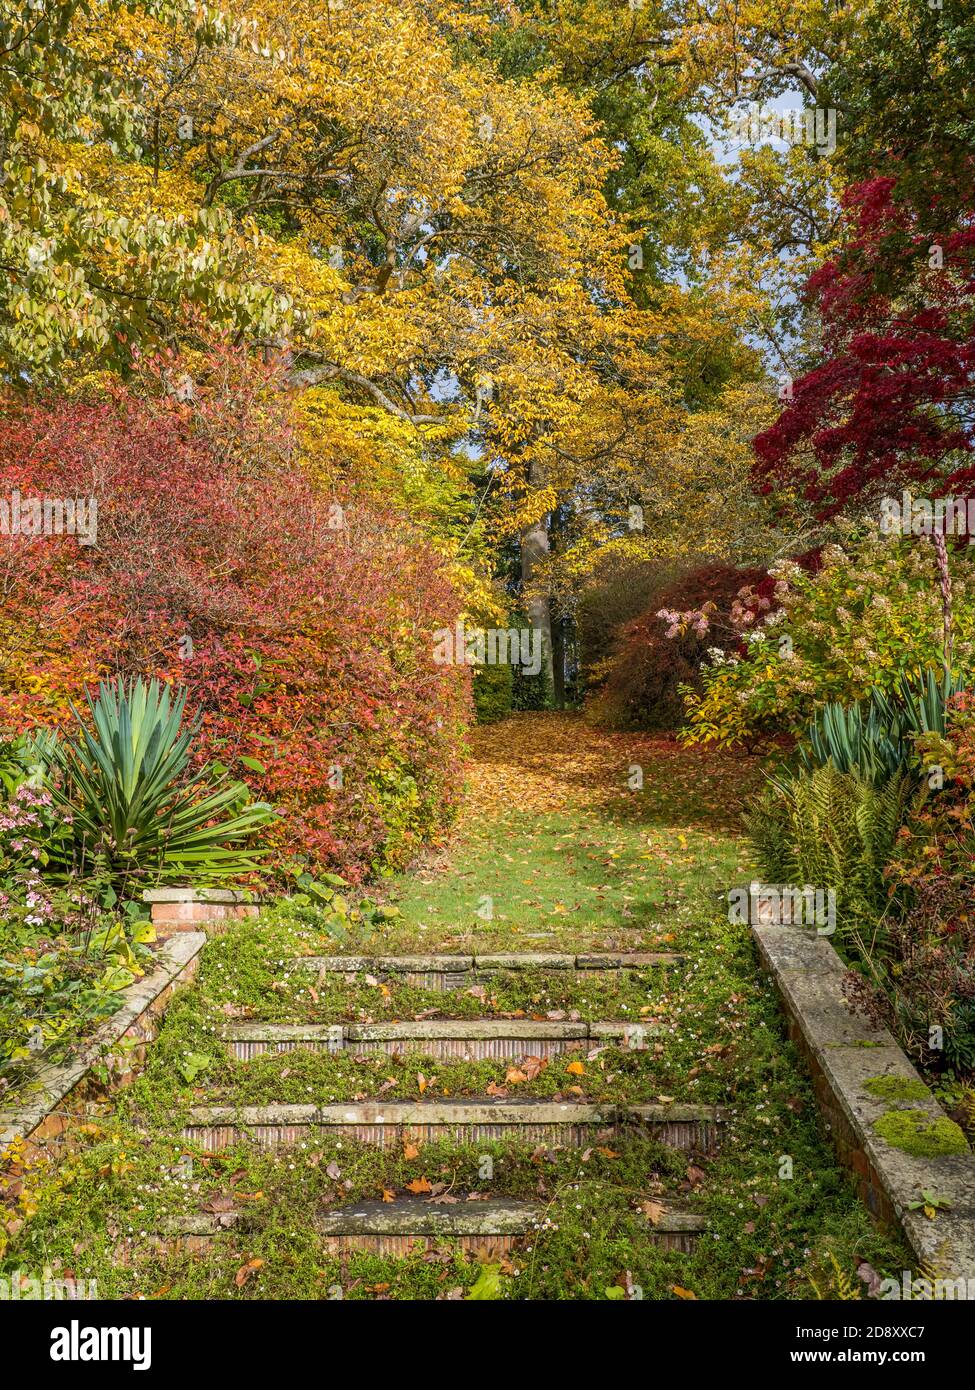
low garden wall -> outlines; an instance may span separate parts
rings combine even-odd
[[[862,1200],[878,1220],[901,1231],[924,1273],[934,1278],[969,1280],[968,1291],[975,1290],[975,1157],[961,1129],[946,1114],[888,1030],[872,1026],[851,1010],[842,991],[846,969],[830,942],[809,928],[753,922],[751,929],[763,963],[771,975],[785,1011],[789,1034],[808,1064],[818,1100],[838,1156],[854,1176]],[[933,1219],[924,1213],[924,1193],[939,1200]]]

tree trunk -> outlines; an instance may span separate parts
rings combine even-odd
[[[565,706],[565,659],[566,651],[564,621],[562,617],[551,618],[552,638],[553,699],[554,707],[562,710]]]
[[[554,690],[552,651],[552,627],[549,601],[545,595],[530,597],[529,590],[538,564],[548,557],[550,549],[548,526],[549,519],[548,514],[523,532],[520,542],[522,582],[526,592],[525,609],[531,626],[541,631],[543,671],[546,675],[549,688]],[[537,467],[533,466],[528,480],[532,484],[538,485]]]

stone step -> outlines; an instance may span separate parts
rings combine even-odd
[[[320,976],[337,973],[352,983],[357,975],[368,974],[387,980],[392,978],[418,988],[446,990],[467,987],[500,972],[523,970],[588,972],[677,966],[684,961],[683,955],[667,952],[606,952],[595,954],[525,953],[474,955],[412,955],[377,957],[353,956],[316,956],[298,957],[291,962],[293,968],[313,970]]]
[[[281,1104],[236,1107],[228,1105],[195,1106],[181,1136],[213,1153],[248,1138],[264,1149],[324,1137],[346,1137],[385,1147],[397,1146],[405,1139],[429,1141],[445,1138],[466,1143],[501,1139],[569,1145],[586,1145],[600,1129],[611,1132],[629,1125],[639,1125],[656,1141],[680,1149],[709,1153],[717,1147],[719,1127],[726,1117],[719,1107],[681,1104],[624,1105],[477,1098],[460,1100],[380,1101],[325,1104]]]
[[[510,1249],[516,1240],[532,1236],[545,1218],[543,1204],[504,1198],[446,1203],[415,1197],[398,1197],[390,1203],[370,1199],[338,1209],[321,1212],[314,1217],[314,1227],[321,1237],[324,1254],[344,1256],[360,1249],[384,1256],[403,1257],[415,1249],[428,1249],[448,1239],[463,1250],[489,1249],[500,1253]],[[236,1226],[242,1213],[235,1211],[219,1214],[201,1213],[165,1218],[152,1242],[155,1248],[200,1252]],[[697,1238],[707,1224],[701,1216],[666,1207],[649,1234],[663,1249],[692,1253]]]
[[[418,1053],[426,1056],[467,1060],[508,1059],[526,1056],[549,1057],[567,1051],[602,1046],[619,1046],[634,1050],[645,1050],[648,1039],[661,1031],[658,1024],[619,1022],[574,1022],[547,1020],[431,1020],[342,1025],[245,1023],[228,1026],[220,1031],[233,1057],[244,1061],[266,1052],[284,1053],[299,1050],[322,1052],[351,1051],[357,1055]]]

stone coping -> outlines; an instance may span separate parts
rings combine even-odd
[[[544,1219],[546,1209],[542,1203],[504,1198],[464,1200],[442,1205],[417,1197],[398,1197],[390,1203],[369,1199],[335,1209],[318,1212],[312,1222],[319,1235],[345,1235],[378,1236],[385,1234],[409,1236],[448,1236],[455,1235],[530,1234]],[[159,1223],[164,1236],[217,1236],[236,1225],[244,1213],[236,1210],[226,1213],[213,1214],[204,1212],[166,1217]],[[706,1219],[699,1215],[665,1206],[652,1229],[658,1234],[697,1234],[706,1229]]]
[[[206,938],[204,933],[183,933],[164,944],[157,957],[154,969],[119,994],[120,1008],[80,1044],[76,1053],[65,1063],[39,1066],[34,1073],[36,1085],[29,1101],[20,1106],[0,1111],[0,1151],[15,1141],[29,1139],[45,1126],[47,1131],[42,1137],[51,1137],[65,1127],[64,1117],[72,1093],[85,1081],[92,1065],[126,1036],[135,1037],[141,1044],[154,1034],[154,1021],[164,1006],[174,985],[191,976]]]
[[[656,965],[673,965],[683,962],[683,956],[673,953],[647,952],[610,952],[597,954],[543,953],[523,953],[464,955],[340,956],[314,956],[296,957],[291,963],[293,967],[348,974],[367,972],[416,973],[451,973],[529,969],[604,970],[626,968],[638,969]]]
[[[521,1099],[476,1098],[450,1101],[377,1101],[316,1105],[312,1103],[285,1103],[256,1106],[213,1105],[192,1107],[189,1111],[189,1127],[236,1123],[244,1127],[314,1125],[362,1125],[389,1126],[463,1123],[512,1124],[613,1124],[626,1119],[648,1123],[722,1123],[728,1113],[721,1107],[693,1104],[598,1104],[582,1101],[573,1102]]]
[[[914,1113],[925,1122],[952,1124],[890,1032],[872,1025],[851,1010],[842,991],[847,970],[831,944],[813,929],[786,925],[753,924],[751,928],[763,963],[772,976],[787,1017],[790,1035],[808,1063],[816,1092],[841,1161],[853,1171],[862,1200],[877,1219],[900,1230],[916,1259],[934,1271],[934,1276],[975,1280],[975,1156],[958,1131],[959,1151],[924,1157],[888,1142],[876,1125],[891,1113]],[[948,1203],[931,1221],[920,1209],[910,1210],[925,1190]],[[876,1093],[885,1086],[895,1092],[894,1099]],[[898,1098],[895,1091],[914,1093]]]
[[[260,895],[246,890],[182,887],[165,887],[143,891],[142,901],[149,904],[160,903],[244,904],[255,904],[261,901]]]
[[[224,1026],[220,1031],[221,1040],[231,1042],[267,1042],[333,1041],[337,1044],[369,1041],[422,1040],[461,1040],[512,1039],[521,1041],[561,1039],[568,1040],[615,1039],[655,1035],[662,1030],[656,1024],[623,1021],[577,1022],[533,1020],[448,1020],[358,1024],[287,1024],[252,1022]]]

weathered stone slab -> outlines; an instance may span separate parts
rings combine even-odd
[[[575,956],[570,954],[550,953],[499,953],[474,956],[474,968],[478,971],[550,970],[573,969],[575,964]]]
[[[605,952],[607,953],[580,955],[576,957],[576,969],[584,970],[638,969],[659,966],[667,967],[677,965],[683,962],[684,957],[678,953],[660,952]]]
[[[292,963],[295,968],[314,970],[320,973],[340,973],[348,975],[363,973],[370,973],[379,976],[386,974],[451,973],[465,972],[473,969],[473,956],[394,956],[380,958],[360,956],[308,956],[296,958]]]
[[[497,1199],[439,1205],[421,1199],[399,1198],[395,1202],[367,1201],[319,1214],[315,1222],[316,1229],[325,1236],[364,1234],[425,1235],[434,1236],[524,1234],[536,1229],[545,1211],[541,1204],[510,1199]]]
[[[254,906],[259,900],[259,896],[246,890],[188,887],[166,887],[143,891],[142,900],[148,904],[167,903],[245,904]]]
[[[790,1034],[805,1057],[825,1119],[841,1161],[853,1172],[861,1198],[877,1219],[901,1231],[918,1260],[958,1278],[975,1281],[975,1156],[951,1122],[888,1030],[873,1026],[852,1012],[842,993],[845,968],[827,939],[804,927],[758,925],[751,927],[763,961],[773,977],[785,1009]],[[890,1116],[907,1112],[923,1126],[941,1125],[946,1142],[958,1151],[923,1154],[890,1142],[881,1131]],[[933,1222],[910,1207],[927,1189],[948,1203]]]

